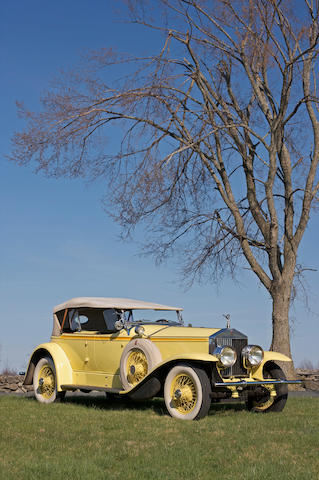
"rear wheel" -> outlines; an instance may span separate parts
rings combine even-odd
[[[170,370],[166,378],[164,388],[164,397],[166,406],[169,413],[172,417],[187,420],[198,420],[206,416],[209,410],[211,402],[210,395],[211,390],[209,380],[205,371],[200,368],[190,366],[185,364],[181,364],[174,367]]]
[[[246,405],[248,410],[260,413],[279,412],[283,410],[285,406],[287,400],[288,394],[288,388],[287,384],[275,384],[274,387],[276,395],[275,396],[271,395],[271,390],[265,387],[264,386],[263,392],[254,397],[254,396],[247,399]],[[276,363],[272,362],[265,363],[263,374],[265,379],[281,379],[286,380],[286,376],[280,367]]]
[[[37,400],[41,403],[52,403],[64,399],[65,392],[57,392],[56,373],[54,363],[50,357],[44,357],[40,359],[35,368],[33,378],[33,383],[34,393]]]

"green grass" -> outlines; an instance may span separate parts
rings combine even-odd
[[[318,479],[319,463],[319,400],[309,398],[290,398],[284,412],[264,415],[247,412],[242,405],[228,404],[213,406],[208,417],[198,422],[189,422],[174,420],[166,415],[163,401],[156,400],[140,404],[89,397],[74,397],[61,404],[43,405],[30,398],[0,396],[0,478],[8,480],[62,479],[67,480],[86,479],[122,479],[126,480],[161,479],[183,480],[198,479],[238,480],[263,479]]]

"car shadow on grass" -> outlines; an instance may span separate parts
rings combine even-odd
[[[152,398],[154,399],[140,401],[132,400],[128,397],[124,397],[119,395],[107,395],[99,393],[95,394],[94,392],[87,394],[80,392],[68,393],[61,404],[72,404],[96,409],[118,411],[126,410],[135,411],[153,411],[156,415],[163,416],[169,416],[163,398]],[[247,410],[243,403],[236,403],[227,401],[229,402],[212,402],[212,404],[208,415],[216,415]],[[29,397],[30,400],[35,401],[37,400],[33,397]]]

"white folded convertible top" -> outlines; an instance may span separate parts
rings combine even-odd
[[[138,300],[122,298],[98,297],[76,297],[78,298],[73,298],[65,302],[54,307],[53,312],[55,313],[68,308],[90,307],[95,308],[114,308],[123,310],[128,309],[138,309],[161,310],[181,311],[183,309],[179,307],[168,306],[155,303]]]

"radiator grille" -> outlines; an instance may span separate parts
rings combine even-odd
[[[209,351],[212,355],[216,346],[231,346],[235,350],[237,355],[237,359],[235,363],[232,367],[220,371],[222,377],[237,376],[247,376],[247,370],[243,366],[243,362],[241,352],[244,347],[248,344],[248,340],[246,336],[237,331],[233,329],[224,329],[219,332],[211,337],[210,342],[210,349]]]

